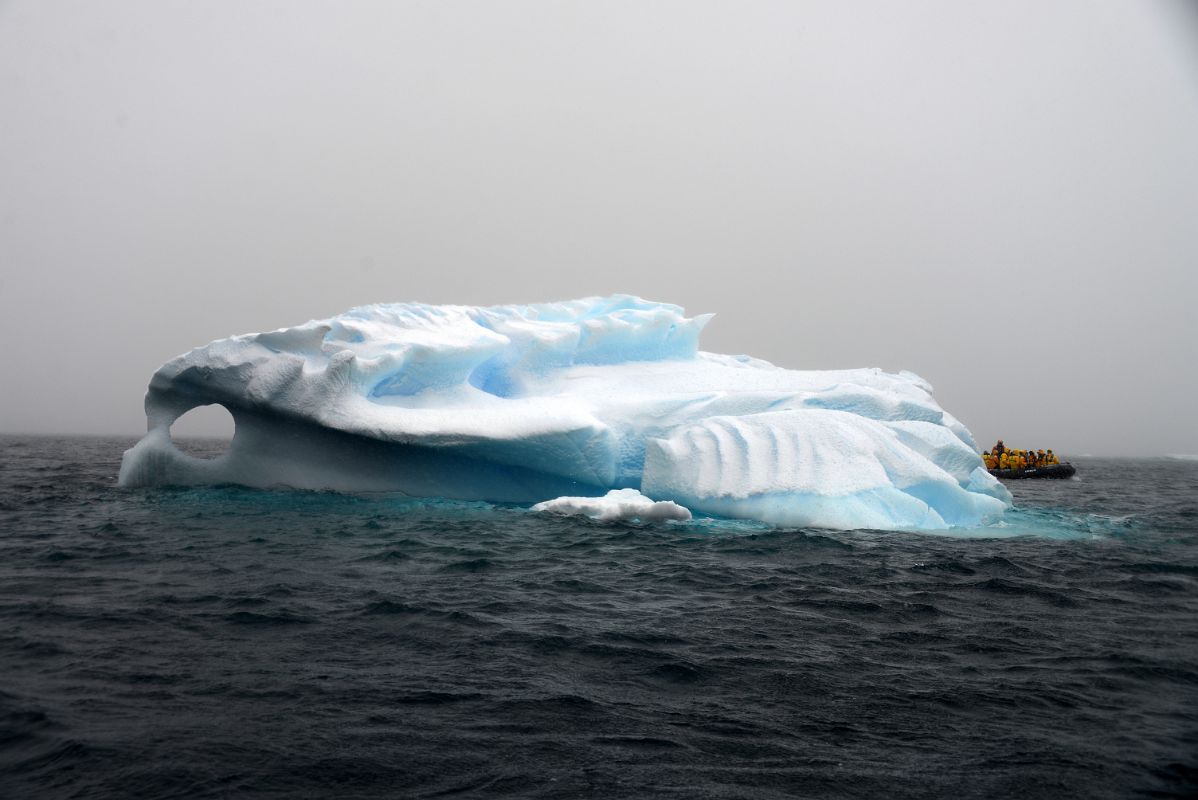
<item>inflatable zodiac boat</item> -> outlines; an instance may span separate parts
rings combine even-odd
[[[992,469],[988,470],[991,475],[1003,480],[1014,479],[1046,478],[1061,479],[1072,477],[1077,471],[1070,462],[1022,469]]]

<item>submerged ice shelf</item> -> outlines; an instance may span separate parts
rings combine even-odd
[[[936,404],[925,381],[910,373],[889,374],[877,369],[795,372],[757,359],[698,351],[699,334],[711,315],[688,318],[679,306],[615,296],[557,303],[487,307],[378,304],[288,329],[221,339],[171,360],[153,375],[146,398],[148,434],[123,457],[119,481],[125,486],[225,483],[350,491],[387,491],[423,496],[533,504],[561,496],[603,496],[609,489],[637,489],[654,500],[675,501],[693,511],[785,525],[840,528],[929,529],[986,524],[1010,506],[1010,495],[984,468],[968,430]],[[215,403],[227,407],[237,426],[229,451],[214,460],[195,459],[179,451],[170,440],[170,424],[193,407]]]

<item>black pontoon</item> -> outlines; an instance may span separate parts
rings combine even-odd
[[[1020,479],[1043,478],[1060,479],[1072,477],[1077,471],[1070,462],[1022,469],[990,469],[989,473],[1001,479]]]

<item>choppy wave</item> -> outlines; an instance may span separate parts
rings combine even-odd
[[[1192,796],[1198,789],[1198,465],[1182,461],[1078,463],[1082,481],[1013,483],[1017,507],[1000,526],[944,535],[778,529],[712,518],[650,526],[537,516],[515,506],[223,487],[122,492],[113,483],[123,441],[98,439],[2,439],[0,490],[0,797],[644,796]]]

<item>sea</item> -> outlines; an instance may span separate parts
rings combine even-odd
[[[0,437],[0,798],[443,798],[447,797],[622,798],[1157,798],[1198,796],[1198,460],[1074,458],[1076,479],[1011,482],[1016,507],[998,527],[939,534],[784,529],[711,519],[653,525],[601,524],[484,503],[222,487],[124,490],[115,484],[120,458],[132,438]],[[220,451],[221,442],[189,439],[184,446],[201,456]]]

